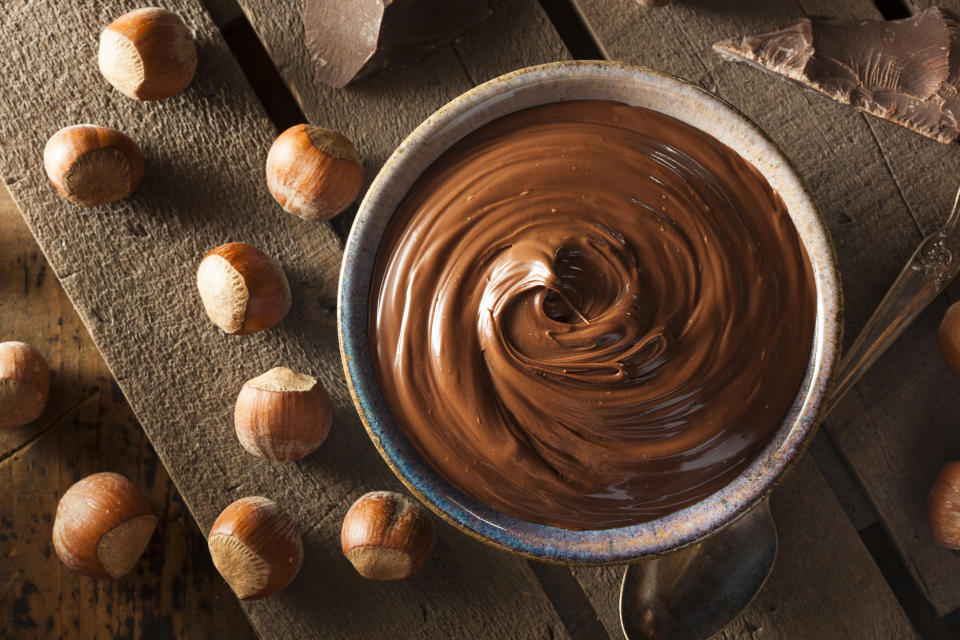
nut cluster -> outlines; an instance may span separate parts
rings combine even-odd
[[[53,528],[53,546],[64,565],[93,578],[121,578],[134,567],[155,531],[158,517],[142,492],[123,476],[105,471],[83,478],[68,489],[59,502]],[[296,576],[303,560],[303,545],[295,520],[271,499],[257,496],[236,500],[219,515],[208,534],[208,546],[215,566],[240,599],[248,600],[266,597],[287,586]],[[125,96],[142,101],[165,99],[181,92],[191,83],[197,68],[197,50],[189,29],[178,15],[160,8],[144,8],[126,13],[109,24],[100,35],[98,66],[105,79]],[[355,146],[339,132],[311,125],[298,125],[282,133],[271,146],[265,167],[268,190],[284,209],[307,220],[324,220],[337,215],[357,199],[365,174]],[[331,399],[318,379],[279,366],[245,383],[237,398],[234,417],[238,441],[248,452],[273,461],[297,460],[316,450],[328,436],[332,420]],[[231,334],[252,334],[277,325],[291,308],[290,286],[280,264],[252,245],[234,241],[206,253],[197,270],[197,285],[203,306],[212,323]],[[341,550],[362,576],[377,580],[403,579],[421,568],[431,551],[435,535],[432,520],[423,508],[401,494],[375,491],[360,498],[349,510],[342,526]],[[102,205],[130,196],[141,183],[146,162],[136,142],[119,130],[93,125],[73,125],[54,133],[44,149],[44,168],[52,184],[69,201],[86,206]],[[49,392],[49,370],[41,355],[24,343],[0,343],[0,429],[34,421],[45,409]]]

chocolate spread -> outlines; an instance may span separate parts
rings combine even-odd
[[[396,423],[426,460],[449,482],[476,499],[519,519],[571,529],[608,528],[651,520],[692,504],[729,483],[773,437],[797,393],[809,361],[815,316],[815,288],[811,267],[782,201],[753,166],[716,139],[669,116],[608,101],[579,101],[538,106],[500,118],[467,136],[434,162],[414,184],[390,223],[379,253],[373,283],[370,323],[375,373]]]

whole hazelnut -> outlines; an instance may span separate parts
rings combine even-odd
[[[212,322],[228,334],[252,334],[272,327],[282,320],[291,307],[291,296],[288,281],[280,265],[254,246],[239,241],[222,245],[207,253],[200,264],[197,274],[197,285],[206,312]]]
[[[44,168],[49,179],[67,200],[85,206],[98,206],[124,198],[132,194],[140,184],[144,170],[144,158],[137,144],[126,135],[114,129],[86,124],[65,127],[55,133],[47,142],[44,151]]]
[[[300,459],[317,449],[328,435],[332,420],[332,409],[329,397],[322,384],[309,375],[297,373],[286,367],[278,367],[244,383],[235,404],[235,430],[241,445],[250,453],[274,461],[290,461]]]
[[[101,33],[98,56],[99,70],[111,85],[126,96],[143,101],[164,99],[181,92],[191,82],[197,67],[197,51],[189,29],[178,15],[164,9],[150,7],[129,11],[115,20]]]
[[[311,125],[299,124],[284,131],[271,146],[266,163],[266,177],[269,190],[278,203],[287,211],[307,220],[326,220],[340,213],[356,200],[363,182],[364,170],[354,145],[346,137],[335,131]]]
[[[140,491],[127,478],[115,473],[104,472],[94,474],[75,483],[63,496],[58,505],[53,530],[53,540],[55,551],[63,563],[70,568],[90,577],[119,579],[130,571],[143,553],[157,525],[157,518],[150,504]]]
[[[934,482],[928,499],[926,515],[929,527],[936,540],[946,547],[953,549],[960,549],[960,461],[952,461],[943,466]]]
[[[36,420],[44,412],[48,400],[50,376],[48,366],[42,355],[29,345],[22,342],[11,341],[0,343],[0,429],[19,427]]]
[[[215,567],[238,597],[243,600],[252,600],[266,597],[286,587],[296,576],[301,566],[303,555],[302,541],[293,519],[274,502],[264,497],[245,497],[229,505],[216,520],[208,536],[208,545]]]
[[[673,0],[638,0],[638,2],[641,6],[650,8],[655,7],[659,7],[664,6],[670,4]]]
[[[960,302],[954,302],[947,310],[938,330],[938,343],[940,352],[945,362],[956,374],[960,376]]]
[[[407,578],[422,567],[431,553],[435,538],[434,524],[426,509],[405,496],[394,492],[376,491],[364,495],[351,506],[346,515],[341,529],[341,550],[346,557],[363,577],[374,580],[394,580]]]

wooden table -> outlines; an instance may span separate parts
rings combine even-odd
[[[300,118],[339,129],[356,141],[370,179],[398,142],[430,112],[473,85],[522,66],[594,53],[659,68],[695,81],[748,113],[784,148],[810,186],[836,242],[846,301],[848,336],[854,336],[919,240],[944,218],[960,174],[960,152],[714,56],[709,45],[722,38],[775,26],[805,13],[878,18],[870,1],[681,0],[668,8],[646,12],[632,0],[543,0],[494,0],[494,16],[458,41],[417,65],[339,91],[315,84],[303,42],[299,0],[239,0],[243,16],[227,1],[171,0],[161,4],[183,15],[198,39],[201,68],[184,94],[161,103],[137,104],[109,89],[94,65],[97,34],[113,17],[140,4],[131,0],[102,0],[83,9],[53,0],[35,0],[6,7],[0,18],[0,73],[10,90],[0,95],[0,173],[40,247],[36,247],[6,204],[0,209],[0,340],[27,339],[47,356],[54,374],[51,406],[38,423],[0,435],[0,635],[79,637],[96,635],[240,637],[250,632],[209,562],[202,536],[224,505],[244,495],[269,494],[298,517],[307,556],[298,580],[276,597],[242,606],[261,637],[292,637],[621,637],[617,620],[618,569],[569,569],[532,563],[492,550],[442,525],[435,554],[422,572],[400,584],[362,581],[340,555],[337,542],[342,515],[355,497],[371,489],[401,488],[370,445],[346,393],[336,346],[334,298],[341,243],[350,212],[328,225],[309,225],[281,212],[264,188],[263,161],[276,130]],[[935,303],[884,357],[819,433],[812,450],[774,493],[772,502],[781,537],[781,554],[768,586],[723,637],[773,639],[957,637],[960,557],[933,544],[921,517],[926,492],[941,462],[960,456],[960,383],[937,357],[934,334],[948,297]],[[98,470],[119,470],[144,489],[162,514],[160,530],[132,575],[116,583],[97,583],[62,569],[48,543],[57,497],[76,479]],[[335,426],[325,447],[304,461],[278,467],[246,455],[232,436],[231,408],[242,381],[280,362],[319,375],[335,397]],[[229,240],[248,240],[279,258],[291,279],[295,308],[278,328],[253,337],[224,336],[206,321],[193,287],[195,268],[204,251]],[[40,160],[45,138],[63,125],[91,121],[120,128],[139,141],[148,159],[147,178],[133,198],[100,209],[82,209],[66,204],[45,181]],[[248,21],[269,53],[268,61],[242,36]]]

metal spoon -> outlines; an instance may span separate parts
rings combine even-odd
[[[704,640],[722,630],[742,612],[763,586],[773,566],[777,548],[777,535],[767,499],[763,499],[749,512],[701,542],[660,557],[629,566],[625,569],[620,596],[620,615],[622,628],[628,639]],[[841,362],[834,387],[819,418],[824,419],[867,370],[917,316],[960,272],[960,193],[959,189],[951,213],[943,227],[923,240],[903,269]]]

